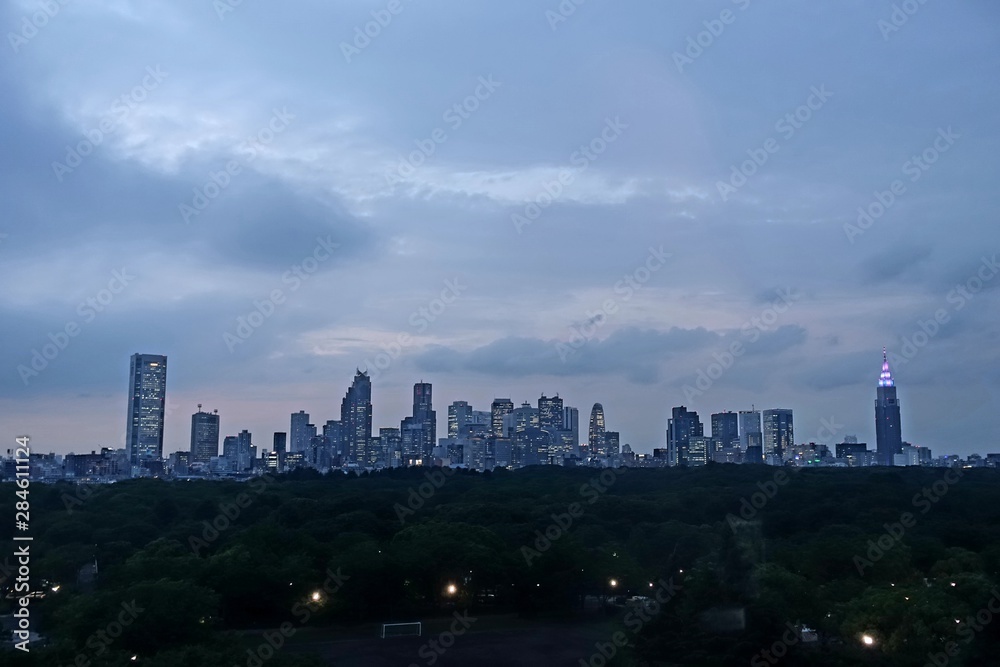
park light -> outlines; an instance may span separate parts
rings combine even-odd
[[[446,589],[447,594],[451,596],[455,595],[457,592],[457,586],[454,584],[449,584]]]
[[[609,583],[612,588],[614,588],[618,586],[618,582],[616,579],[612,578],[613,579],[610,579]]]
[[[312,593],[311,598],[313,602],[318,602],[320,601],[322,596],[320,591],[316,591]]]
[[[861,638],[863,644],[869,647],[874,646],[875,642],[874,637],[868,634],[863,634]]]

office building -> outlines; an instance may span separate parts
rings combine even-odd
[[[730,411],[719,413],[711,414],[711,437],[721,443],[721,448],[732,449],[739,447],[739,438],[738,415]]]
[[[762,441],[765,457],[773,456],[780,460],[785,452],[789,450],[794,444],[792,409],[771,409],[763,411],[763,436]]]
[[[341,428],[345,463],[363,466],[369,461],[372,433],[371,380],[367,373],[357,370],[352,384],[346,393],[341,405]]]
[[[740,411],[738,414],[740,445],[744,452],[750,446],[757,446],[762,444],[761,416],[759,411],[753,409],[749,411]],[[756,441],[753,443],[749,442],[752,440]]]
[[[149,462],[162,460],[165,410],[165,399],[167,364],[167,356],[136,353],[132,355],[130,365],[130,381],[128,399],[128,416],[126,430],[126,447],[131,466],[146,466]]]
[[[514,405],[511,399],[507,398],[495,398],[491,405],[491,429],[492,435],[499,438],[505,436],[503,425],[505,416],[511,414],[514,409]]]
[[[688,465],[688,449],[690,437],[704,437],[703,426],[697,412],[687,410],[685,406],[672,408],[672,416],[668,420],[667,438],[668,460],[668,465],[675,466]]]
[[[885,349],[884,347],[882,369],[878,383],[875,407],[876,437],[876,449],[878,464],[885,466],[895,465],[895,455],[902,453],[902,447],[900,405],[897,398],[896,389],[889,366]]]
[[[308,448],[312,436],[315,435],[315,431],[310,428],[310,415],[304,411],[300,411],[297,413],[292,413],[291,418],[289,434],[289,453],[304,453]]]
[[[448,438],[457,438],[467,424],[471,423],[473,410],[470,404],[466,401],[454,401],[448,408]]]
[[[208,466],[212,458],[219,455],[220,421],[217,409],[212,413],[203,412],[199,403],[197,413],[192,415],[190,450],[188,461],[189,465],[199,463]]]
[[[592,408],[589,425],[588,434],[589,456],[600,456],[604,449],[604,436],[606,431],[605,416],[603,406],[599,403],[595,403]]]

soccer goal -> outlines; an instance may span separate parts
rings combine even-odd
[[[422,636],[422,622],[411,622],[409,623],[391,623],[382,625],[381,636],[383,638],[410,636]]]

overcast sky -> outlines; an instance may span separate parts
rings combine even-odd
[[[796,441],[837,442],[850,433],[874,446],[873,404],[884,344],[894,357],[905,439],[943,454],[1000,451],[1000,314],[998,150],[1000,146],[1000,6],[992,0],[903,2],[912,15],[886,1],[639,0],[533,1],[436,0],[217,0],[52,0],[10,0],[0,14],[6,38],[0,65],[3,213],[0,217],[0,438],[31,433],[36,451],[76,452],[123,444],[129,357],[135,351],[169,357],[165,453],[189,447],[190,417],[198,403],[220,410],[223,434],[249,429],[262,448],[302,408],[319,424],[336,417],[356,367],[372,370],[375,426],[395,426],[409,412],[413,382],[431,381],[442,437],[448,403],[463,399],[484,410],[496,395],[529,402],[557,392],[586,419],[594,401],[604,404],[608,425],[638,452],[661,446],[671,407],[683,404],[702,413],[783,406],[795,410]]]

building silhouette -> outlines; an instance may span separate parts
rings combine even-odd
[[[604,436],[606,431],[605,416],[603,406],[599,403],[595,403],[592,408],[589,425],[588,436],[589,456],[601,456],[605,448]]]
[[[788,451],[794,446],[793,417],[791,409],[771,409],[763,411],[763,435],[762,442],[764,456],[773,455],[780,460],[784,453]]]
[[[128,417],[126,431],[126,448],[132,466],[143,466],[151,461],[162,461],[165,408],[165,399],[167,364],[167,356],[136,353],[132,355],[130,363],[130,380],[128,400]]]
[[[902,453],[900,406],[897,397],[895,384],[890,371],[885,348],[883,348],[883,364],[877,388],[877,396],[875,404],[876,439],[876,456],[878,465],[893,466],[895,455]]]
[[[687,465],[689,461],[688,452],[689,442],[692,437],[704,437],[703,425],[696,411],[690,411],[684,406],[672,408],[672,416],[668,420],[667,438],[668,460],[668,465],[674,466]],[[707,451],[702,456],[707,456]]]
[[[711,437],[718,442],[721,447],[729,449],[734,449],[739,446],[739,438],[738,415],[730,411],[719,413],[711,414]]]
[[[199,403],[197,413],[192,415],[191,435],[189,464],[201,463],[207,466],[211,463],[211,459],[219,455],[220,419],[217,410],[212,413],[203,412]]]
[[[367,373],[357,370],[355,377],[341,404],[341,436],[347,464],[365,465],[369,458],[372,436],[371,380]]]

